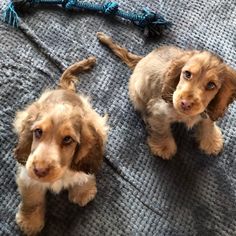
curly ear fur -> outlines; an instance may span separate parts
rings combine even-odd
[[[33,104],[23,111],[17,113],[15,118],[14,125],[16,131],[18,135],[18,142],[16,147],[14,150],[14,154],[17,161],[22,164],[25,165],[26,162],[31,151],[31,147],[33,139],[31,128],[34,121],[37,117],[38,111],[39,109],[37,104],[33,102]]]
[[[87,123],[89,124],[84,124],[81,129],[81,136],[80,138],[81,142],[76,151],[74,157],[72,161],[71,168],[77,171],[82,171],[86,173],[91,174],[96,173],[102,164],[103,156],[104,149],[103,138],[102,134],[99,134],[99,133],[91,123]]]
[[[219,91],[214,98],[209,104],[207,108],[207,112],[211,119],[214,121],[223,116],[228,106],[236,97],[236,73],[233,69],[228,66],[226,66],[224,72],[222,73],[223,79],[222,85]]]
[[[17,161],[21,164],[25,165],[26,162],[31,151],[31,149],[32,139],[33,139],[31,130],[32,122],[29,118],[29,116],[27,112],[23,111],[18,113],[17,114],[15,122],[15,128],[18,134],[18,142],[16,147],[14,150],[14,154]]]
[[[195,52],[184,52],[182,55],[174,59],[170,62],[170,66],[169,66],[165,75],[164,81],[161,93],[164,100],[169,103],[172,103],[172,96],[179,82],[180,78],[181,71],[183,67],[190,58],[194,53]]]

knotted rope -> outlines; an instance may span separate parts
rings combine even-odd
[[[51,6],[56,5],[60,5],[67,10],[72,10],[82,11],[86,10],[96,12],[107,15],[112,16],[118,16],[127,20],[129,20],[144,31],[144,34],[148,36],[153,36],[160,35],[163,29],[167,28],[170,24],[170,22],[166,21],[160,14],[153,12],[146,8],[143,9],[140,13],[128,12],[123,11],[119,9],[119,5],[115,2],[107,2],[103,4],[88,3],[88,2],[73,0],[12,0],[9,4],[3,15],[4,21],[14,27],[18,27],[19,23],[19,18],[18,14],[22,13],[26,10],[32,7],[36,6],[49,5]]]

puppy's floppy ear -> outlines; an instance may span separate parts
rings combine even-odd
[[[207,112],[211,119],[214,121],[223,116],[228,106],[236,97],[236,71],[234,71],[231,67],[227,66],[225,66],[225,70],[222,74],[223,78],[222,85],[220,89],[214,98],[209,104],[207,108]]]
[[[16,147],[14,150],[14,154],[17,161],[22,164],[25,165],[26,162],[31,151],[31,146],[33,137],[32,136],[31,128],[32,124],[32,121],[29,114],[27,110],[26,111],[22,111],[17,113],[16,118],[14,124],[15,129],[18,135],[18,142]]]
[[[171,103],[172,103],[172,96],[179,82],[182,68],[194,53],[193,51],[188,51],[190,52],[183,52],[183,54],[175,58],[171,61],[170,65],[167,70],[164,77],[164,82],[163,84],[161,93],[162,97],[166,102]]]
[[[71,165],[72,170],[81,171],[90,174],[96,173],[100,167],[102,163],[103,157],[104,147],[103,136],[96,130],[95,126],[91,123],[84,122],[81,128],[80,135],[80,145],[78,146],[73,158]]]

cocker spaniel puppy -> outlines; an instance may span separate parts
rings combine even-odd
[[[171,132],[171,123],[176,122],[184,122],[188,128],[196,126],[196,138],[200,147],[205,153],[216,155],[223,149],[223,140],[220,128],[216,125],[215,121],[223,115],[228,105],[235,99],[236,87],[236,72],[228,66],[217,56],[207,51],[185,50],[171,46],[165,46],[154,50],[145,57],[135,55],[129,52],[112,41],[112,39],[103,33],[98,32],[97,36],[102,43],[106,45],[133,70],[129,83],[129,94],[135,108],[141,113],[142,117],[146,124],[148,132],[148,143],[152,153],[165,159],[171,159],[175,154],[177,150],[176,144]]]
[[[107,135],[106,117],[102,117],[93,110],[87,98],[75,93],[75,73],[89,69],[95,62],[95,57],[92,57],[76,63],[65,70],[60,79],[59,88],[44,92],[40,98],[24,110],[17,113],[14,125],[19,137],[18,143],[15,152],[15,157],[20,164],[17,179],[18,188],[22,199],[16,216],[16,220],[21,229],[28,235],[33,235],[40,231],[44,226],[45,204],[45,195],[47,190],[58,193],[63,189],[68,189],[69,195],[69,200],[82,206],[86,205],[90,201],[95,197],[97,190],[96,185],[95,174],[102,162],[104,147]]]

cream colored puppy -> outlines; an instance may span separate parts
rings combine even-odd
[[[16,221],[25,234],[29,235],[33,235],[41,231],[44,226],[45,204],[45,196],[47,189],[57,193],[64,189],[68,189],[69,193],[69,200],[82,206],[86,205],[90,201],[94,198],[97,192],[95,174],[102,163],[104,147],[107,135],[106,119],[97,114],[92,108],[86,97],[75,93],[75,87],[74,82],[76,73],[89,69],[95,62],[95,58],[91,57],[69,67],[62,75],[58,89],[44,92],[40,98],[22,111],[17,113],[14,125],[19,138],[17,146],[15,150],[15,157],[20,164],[17,179],[18,188],[21,195],[21,201],[18,212],[16,216]]]

